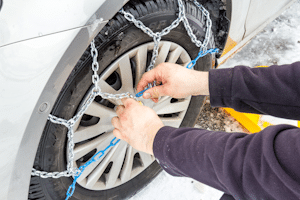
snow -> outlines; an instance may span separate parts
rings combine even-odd
[[[233,67],[237,65],[246,65],[252,67],[260,65],[281,65],[295,62],[300,60],[300,11],[300,0],[298,0],[288,9],[265,28],[262,32],[252,39],[250,43],[244,47],[236,54],[222,65],[218,68],[226,68]],[[221,197],[223,193],[210,187],[195,181],[189,178],[183,178],[173,177],[164,172],[162,172],[146,187],[136,195],[130,198],[130,200],[175,200],[195,199],[200,200],[217,200]],[[233,131],[245,131],[236,121],[225,113],[222,109],[210,108],[208,100],[204,113],[200,117],[196,126],[212,130],[218,130],[230,132]],[[294,121],[288,121],[268,116],[262,116],[261,120],[270,122],[274,124],[283,123],[281,122],[293,124],[296,122]],[[205,121],[208,123],[203,123]]]
[[[183,200],[187,199],[208,200],[215,200],[220,199],[223,193],[210,187],[206,187],[201,184],[201,190],[197,189],[194,183],[195,182],[193,179],[187,178],[177,177],[173,177],[165,172],[161,172],[155,180],[150,183],[146,188],[136,195],[129,200],[133,200],[172,200]]]
[[[228,68],[233,67],[237,65],[244,65],[252,67],[263,65],[267,66],[274,65],[279,65],[292,63],[300,60],[300,11],[300,0],[298,0],[288,9],[281,15],[268,25],[266,26],[262,32],[252,39],[250,43],[244,47],[236,54],[222,65],[218,68]]]

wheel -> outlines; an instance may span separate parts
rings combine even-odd
[[[153,45],[152,39],[126,20],[121,14],[116,14],[98,35],[95,39],[96,46],[99,52],[98,60],[100,65],[99,74],[100,78],[99,85],[103,92],[116,93],[130,92],[135,95],[135,87],[149,64],[152,55]],[[125,199],[130,197],[152,180],[161,170],[154,157],[136,150],[123,141],[121,141],[96,163],[89,166],[78,180],[75,192],[71,199],[97,200],[102,199]],[[74,129],[74,140],[75,144],[74,151],[75,156],[74,166],[78,167],[86,163],[93,155],[107,146],[113,137],[112,132],[113,128],[110,122],[115,113],[114,108],[118,102],[103,99],[97,96]],[[90,47],[85,52],[73,70],[60,93],[51,113],[56,116],[69,120],[78,110],[87,97],[92,85],[92,78]],[[39,145],[34,164],[34,168],[45,171],[65,171],[67,162],[67,127],[47,122]],[[143,100],[144,104],[154,109],[166,125],[178,127],[193,126],[203,104],[204,96],[197,96],[181,99],[176,99],[164,96],[156,105],[150,100]],[[130,12],[154,31],[160,31],[177,18],[176,14],[178,9],[176,1],[131,1],[124,6],[125,11]],[[191,41],[182,24],[163,37],[160,43],[159,54],[156,65],[165,61],[179,64],[183,66],[190,62],[191,58],[195,58],[199,50]],[[64,177],[59,179],[31,177],[28,199],[64,199],[69,185],[74,181],[72,177]],[[187,16],[195,34],[203,40],[205,23],[201,14],[194,5],[188,3],[186,7]],[[210,54],[199,60],[195,66],[196,70],[206,71],[212,67],[213,59]],[[214,46],[213,38],[210,40],[209,49]]]

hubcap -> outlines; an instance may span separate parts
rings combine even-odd
[[[83,187],[92,190],[107,190],[118,186],[130,180],[139,174],[149,166],[155,159],[153,156],[136,150],[124,141],[120,141],[116,146],[108,150],[105,155],[96,162],[89,165],[78,179],[77,182]],[[111,120],[116,114],[113,108],[121,103],[113,100],[105,100],[98,96],[87,110],[83,116],[74,127],[74,166],[79,167],[85,164],[96,153],[106,148],[114,137],[112,133],[113,128]],[[145,71],[151,57],[151,53],[153,49],[153,43],[147,43],[136,48],[128,52],[111,64],[100,76],[99,84],[101,91],[114,94],[129,92],[135,95],[136,86]],[[144,105],[153,109],[160,117],[164,124],[168,126],[179,127],[184,117],[191,99],[191,97],[180,99],[176,99],[167,96],[160,98],[159,103],[154,103],[150,100],[140,99]],[[164,41],[160,42],[159,54],[155,65],[165,62],[175,63],[186,66],[191,60],[188,54],[182,47],[175,43]]]

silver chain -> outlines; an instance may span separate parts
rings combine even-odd
[[[206,29],[205,38],[203,42],[203,43],[199,40],[197,38],[194,34],[187,19],[185,13],[183,16],[183,23],[186,29],[188,34],[190,37],[192,42],[195,43],[196,46],[200,48],[200,51],[206,52],[207,50],[207,45],[208,45],[211,34],[212,21],[211,21],[209,12],[200,4],[195,0],[194,3],[199,9],[201,12],[202,10],[203,15],[206,16]],[[182,0],[177,0],[180,1]]]
[[[131,13],[127,12],[122,9],[120,11],[128,21],[132,22],[136,27],[140,29],[145,33],[152,37],[154,41],[154,45],[153,50],[151,61],[147,69],[147,71],[149,71],[154,68],[154,65],[158,55],[159,43],[162,37],[162,36],[166,35],[173,29],[177,27],[180,23],[182,21],[187,32],[190,37],[192,42],[195,43],[196,46],[200,48],[200,52],[201,51],[207,52],[207,45],[208,45],[211,34],[211,29],[212,23],[211,21],[209,12],[200,4],[195,0],[194,3],[196,5],[206,18],[206,24],[207,30],[206,28],[205,38],[203,43],[199,40],[197,38],[193,32],[185,13],[185,8],[183,3],[182,0],[178,0],[179,11],[179,15],[177,19],[173,21],[171,25],[165,28],[160,32],[158,32],[154,33],[151,29],[146,26],[139,20],[135,19],[135,18]]]
[[[95,48],[95,44],[94,39],[91,43],[91,54],[93,59],[92,68],[94,74],[92,76],[93,87],[90,93],[88,98],[74,117],[68,120],[62,119],[50,114],[47,119],[53,123],[62,125],[68,128],[68,134],[67,132],[68,142],[68,159],[67,170],[63,172],[51,172],[49,173],[44,171],[40,171],[33,168],[31,174],[33,176],[39,176],[42,178],[58,178],[63,176],[68,177],[72,176],[78,173],[79,171],[73,167],[74,155],[74,142],[73,138],[74,136],[74,132],[73,127],[81,118],[86,111],[90,104],[94,101],[95,97],[99,95],[104,99],[110,99],[119,100],[125,98],[131,98],[136,99],[136,97],[129,93],[115,94],[103,93],[98,85],[99,80],[99,76],[97,72],[99,68],[99,65],[97,59],[98,54],[98,50]]]
[[[47,119],[53,123],[62,125],[68,128],[68,134],[67,132],[68,142],[68,159],[67,170],[62,172],[50,172],[40,171],[33,168],[31,174],[33,176],[38,176],[42,178],[53,178],[68,177],[73,176],[79,173],[79,169],[73,167],[74,159],[74,126],[81,118],[89,106],[94,100],[96,96],[100,96],[104,99],[110,99],[119,100],[125,98],[132,98],[136,100],[137,98],[133,95],[129,93],[113,94],[102,92],[99,83],[100,78],[98,74],[99,67],[98,58],[98,51],[95,45],[94,39],[91,43],[91,55],[93,59],[92,66],[93,73],[92,78],[93,88],[92,88],[88,98],[74,117],[68,120],[63,119],[57,117],[50,114]],[[173,29],[177,27],[180,23],[182,21],[192,42],[202,51],[206,52],[209,41],[211,34],[211,28],[212,24],[209,13],[204,7],[195,0],[194,0],[194,4],[196,5],[206,18],[206,25],[207,29],[203,43],[196,37],[191,28],[185,13],[185,8],[182,0],[178,0],[179,10],[179,15],[177,19],[173,21],[171,25],[165,28],[160,32],[154,33],[151,29],[144,25],[141,21],[136,19],[131,13],[127,12],[122,9],[118,12],[122,13],[127,20],[134,23],[134,25],[148,35],[153,38],[154,44],[152,56],[151,61],[147,69],[147,72],[154,68],[155,62],[158,56],[159,52],[159,43],[161,40],[162,36],[167,35]]]

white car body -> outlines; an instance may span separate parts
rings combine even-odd
[[[0,200],[13,199],[27,199],[31,170],[41,135],[48,116],[62,87],[76,63],[93,38],[128,0],[80,0],[75,2],[70,0],[60,1],[39,1],[29,0],[25,1],[13,0],[4,0],[0,13],[0,158],[1,162],[0,167]],[[240,48],[262,29],[266,24],[272,20],[295,0],[231,0],[231,19],[229,37],[238,44],[221,58],[219,62],[223,61]]]

